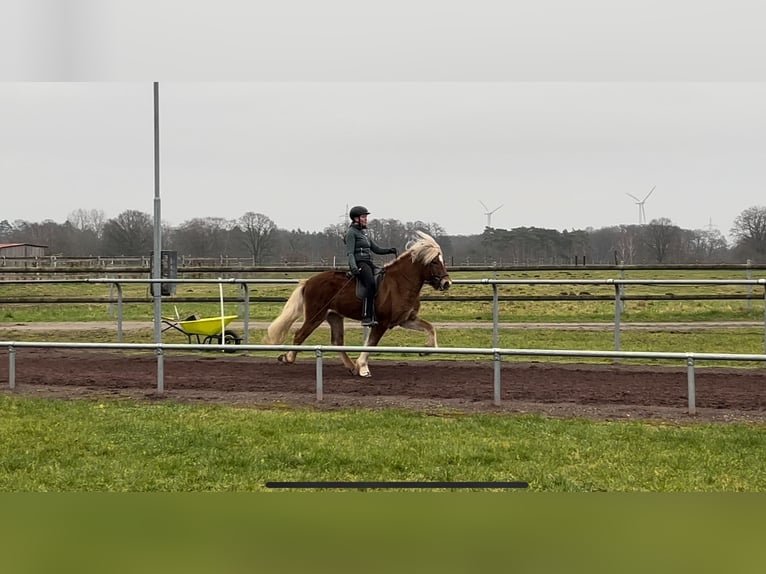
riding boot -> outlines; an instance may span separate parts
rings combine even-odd
[[[374,312],[374,299],[366,297],[363,301],[363,307],[362,316],[363,314],[361,325],[364,327],[369,327],[377,325]]]

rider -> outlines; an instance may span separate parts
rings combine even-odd
[[[362,326],[373,326],[377,324],[374,312],[375,284],[374,277],[375,267],[372,260],[372,253],[381,255],[398,253],[396,248],[380,248],[367,234],[367,217],[370,212],[364,206],[355,206],[350,209],[349,215],[351,222],[346,234],[345,239],[350,271],[361,283],[365,289],[365,296],[362,309]]]

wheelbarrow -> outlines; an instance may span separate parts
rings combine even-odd
[[[188,343],[207,344],[239,345],[242,339],[237,332],[226,328],[227,325],[237,318],[237,314],[217,317],[200,318],[194,314],[183,320],[163,317],[162,321],[166,326],[162,332],[172,329],[179,331],[187,337]]]

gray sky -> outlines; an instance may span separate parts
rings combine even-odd
[[[0,84],[0,185],[4,201],[0,219],[63,220],[75,209],[102,209],[109,218],[127,209],[154,212],[152,80],[160,80],[162,218],[175,226],[194,217],[236,218],[248,211],[265,213],[284,229],[318,230],[341,221],[347,205],[365,204],[374,217],[439,223],[451,234],[479,234],[488,220],[482,202],[491,210],[494,227],[537,226],[564,230],[638,222],[638,206],[626,193],[642,198],[656,185],[645,206],[647,220],[664,217],[685,228],[702,229],[711,224],[727,236],[734,218],[748,207],[761,204],[766,182],[766,75],[759,56],[766,52],[765,8],[753,1],[705,2],[647,1],[638,5],[591,0],[575,3],[545,0],[536,3],[415,0],[374,4],[336,0],[312,2],[113,2],[28,0],[12,4],[16,19],[0,24],[0,38],[26,57],[0,62],[6,83]]]

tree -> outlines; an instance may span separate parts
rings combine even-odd
[[[246,212],[239,220],[239,228],[242,234],[241,236],[248,249],[250,254],[253,258],[254,265],[261,263],[263,257],[268,251],[273,241],[273,235],[276,229],[276,225],[270,218],[263,214],[252,212]]]
[[[638,240],[640,227],[635,225],[622,225],[619,229],[619,234],[615,246],[615,252],[617,260],[620,264],[635,264],[634,260],[637,256],[638,250]]]
[[[665,263],[672,248],[678,246],[678,240],[680,236],[680,228],[674,225],[670,219],[666,218],[659,218],[651,221],[645,228],[645,240],[646,244],[657,263]]]
[[[760,258],[766,257],[766,207],[760,206],[753,206],[743,211],[735,220],[731,232],[737,243],[736,245],[737,249],[747,256],[754,256]]]
[[[236,225],[234,221],[216,217],[197,218],[186,221],[169,233],[168,244],[174,249],[189,256],[201,258],[213,258],[225,255],[230,255],[231,236]]]
[[[15,228],[6,220],[2,220],[0,223],[0,242],[9,242],[11,235]]]
[[[100,239],[103,235],[103,231],[106,220],[105,213],[101,210],[93,209],[89,210],[81,209],[76,209],[69,214],[66,221],[71,224],[74,229],[84,232],[86,231],[90,232]]]
[[[104,224],[103,238],[106,255],[147,255],[153,250],[153,220],[150,215],[136,210],[128,210],[119,214],[116,218],[110,219]]]
[[[72,235],[71,248],[76,255],[99,255],[103,254],[103,244],[102,239],[106,218],[103,211],[94,209],[90,210],[78,209],[70,213],[67,218],[67,223],[73,230]]]
[[[686,252],[687,258],[695,262],[708,262],[721,261],[726,258],[728,247],[727,242],[719,230],[715,229],[699,229],[690,231],[683,230],[682,235],[685,239]]]

